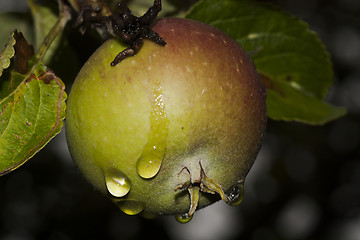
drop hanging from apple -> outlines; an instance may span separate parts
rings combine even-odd
[[[150,130],[148,134],[148,141],[145,145],[142,153],[140,157],[137,161],[136,168],[138,173],[141,177],[146,179],[154,177],[159,171],[165,154],[167,146],[168,124],[168,120],[165,111],[165,105],[164,107],[162,88],[160,82],[154,84],[152,91],[152,110],[150,114]]]

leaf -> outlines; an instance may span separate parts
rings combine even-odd
[[[22,74],[25,74],[28,70],[29,65],[28,62],[33,56],[34,54],[34,50],[32,45],[28,44],[23,35],[21,32],[19,34],[15,29],[14,39],[15,37],[16,42],[14,46],[15,52],[16,54],[14,58],[14,67],[16,71]]]
[[[3,70],[8,68],[10,65],[10,59],[15,55],[15,51],[14,46],[16,42],[16,41],[14,38],[14,33],[12,33],[9,39],[7,44],[5,46],[0,55],[0,77],[1,77]]]
[[[169,0],[165,1],[162,1],[162,9],[160,13],[159,14],[160,17],[167,16],[176,16],[181,17],[179,16],[184,15],[183,10],[190,8],[188,7],[196,1],[193,0]],[[121,1],[126,3],[127,5],[133,12],[136,16],[142,16],[149,8],[153,3],[155,1],[143,0],[128,0],[126,1]],[[114,0],[110,1],[113,8],[114,10],[119,1],[117,0]]]
[[[29,70],[26,74],[22,74],[12,69],[9,74],[3,75],[0,79],[2,84],[2,88],[0,92],[3,97],[0,101],[0,176],[9,172],[17,168],[23,164],[50,141],[61,129],[65,115],[65,102],[66,96],[64,84],[53,72],[41,63],[36,63],[32,60],[29,61],[25,58],[20,58],[20,62],[25,61],[29,63]],[[19,44],[23,47],[28,45],[21,40]],[[15,31],[15,39],[21,39]],[[7,89],[3,89],[4,86],[11,87]],[[18,83],[13,86],[12,83]]]
[[[274,92],[273,90],[268,90],[268,100],[267,102],[268,114],[272,119],[277,120],[288,120],[297,121],[309,124],[324,124],[333,120],[345,114],[344,108],[332,106],[322,101],[320,101],[313,96],[302,92],[293,87],[289,86],[289,84],[280,81],[276,84],[277,88]],[[283,119],[285,115],[287,119]]]
[[[0,21],[1,25],[0,38],[0,48],[2,48],[8,40],[10,33],[12,33],[14,29],[16,29],[20,32],[21,32],[26,36],[30,43],[34,42],[33,41],[33,27],[31,23],[31,16],[27,13],[16,13],[0,12]]]
[[[11,78],[11,73],[14,68],[17,72],[25,74],[28,70],[29,67],[28,62],[32,57],[34,53],[33,50],[32,45],[28,44],[21,32],[20,33],[15,30],[15,31],[11,33],[11,36],[3,51],[4,53],[8,51],[8,54],[1,55],[1,58],[5,61],[7,66],[5,71],[3,71],[5,76],[2,77],[0,83],[0,97],[1,99],[9,95],[23,80],[15,75]],[[7,69],[10,65],[12,57],[13,59],[13,66],[9,69]]]
[[[38,1],[32,0],[27,0],[29,6],[32,14],[34,23],[35,31],[35,48],[38,49],[42,43],[46,36],[58,20],[58,14],[56,8],[56,4],[52,4],[55,2],[49,1],[43,1],[42,4],[39,4]],[[60,44],[61,34],[56,38],[47,51],[43,61],[44,64],[48,64],[52,58],[55,52]]]
[[[324,46],[316,34],[308,29],[307,24],[292,15],[267,4],[237,0],[202,0],[192,8],[186,17],[209,24],[225,32],[239,43],[250,56],[254,62],[259,73],[266,80],[265,85],[268,91],[267,104],[269,117],[276,120],[298,121],[310,124],[323,124],[345,114],[345,109],[327,104],[323,101],[333,80],[333,73],[329,55]]]

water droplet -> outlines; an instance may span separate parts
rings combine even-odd
[[[105,176],[105,180],[107,188],[110,194],[115,197],[122,197],[126,195],[130,190],[131,186],[130,180],[128,179],[126,175],[119,170],[112,168],[107,170],[104,174]]]
[[[163,158],[165,154],[167,145],[168,127],[168,121],[167,117],[165,113],[165,106],[163,101],[163,97],[162,88],[160,82],[156,82],[152,90],[153,98],[152,106],[152,110],[150,114],[150,131],[148,135],[148,141],[145,145],[142,153],[136,164],[138,174],[144,178],[151,178],[155,176],[159,171],[162,163]]]
[[[193,217],[193,215],[190,215],[186,213],[187,214],[183,214],[177,215],[175,216],[176,220],[181,223],[187,223],[191,221]]]
[[[244,181],[241,181],[232,187],[230,189],[226,194],[227,200],[228,200],[227,203],[232,206],[236,206],[240,204],[243,200],[244,196]]]
[[[138,214],[143,211],[144,207],[144,204],[138,201],[132,200],[123,200],[116,202],[117,205],[125,214],[130,215],[134,215]]]
[[[154,219],[158,217],[158,215],[154,213],[145,212],[141,212],[140,216],[146,219]]]
[[[147,178],[146,179],[154,177],[158,172],[160,169],[162,161],[162,156],[157,156],[152,154],[152,155],[147,156],[143,156],[139,158],[136,165],[138,174],[143,178]]]

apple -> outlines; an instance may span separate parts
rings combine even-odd
[[[190,219],[195,210],[207,206],[221,198],[231,205],[236,205],[241,202],[243,190],[243,182],[254,161],[259,150],[266,126],[266,91],[251,60],[237,43],[224,33],[215,28],[199,22],[177,18],[165,18],[157,21],[152,28],[168,42],[164,47],[145,39],[143,48],[133,57],[127,58],[115,66],[109,66],[115,56],[127,47],[116,39],[110,39],[95,51],[80,71],[72,87],[67,104],[66,133],[71,155],[81,171],[94,186],[118,205],[121,210],[130,215],[141,213],[145,216],[164,215],[180,215],[179,221]]]

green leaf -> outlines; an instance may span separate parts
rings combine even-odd
[[[0,48],[2,48],[8,40],[10,33],[14,31],[14,29],[16,29],[26,35],[30,43],[34,42],[33,41],[33,28],[30,14],[26,13],[16,13],[0,12],[0,21],[1,25],[0,38]]]
[[[0,55],[1,59],[0,62],[3,61],[5,62],[4,66],[8,65],[5,70],[4,68],[1,75],[2,77],[0,83],[0,98],[3,98],[10,94],[23,80],[16,75],[11,72],[14,70],[19,73],[25,74],[29,68],[29,60],[33,57],[34,53],[32,45],[29,45],[20,31],[20,33],[15,30],[11,35],[11,36],[3,51],[1,52],[5,53]],[[8,67],[11,65],[10,69]]]
[[[276,83],[276,90],[268,90],[268,100],[267,102],[268,114],[272,119],[277,120],[288,120],[297,121],[309,124],[324,124],[333,120],[345,114],[345,110],[343,108],[330,105],[324,102],[317,99],[312,95],[308,95],[304,92],[300,91],[286,83],[280,81]],[[286,116],[286,119],[283,117]]]
[[[34,0],[27,0],[29,6],[33,17],[35,32],[35,48],[38,49],[47,35],[58,20],[57,6],[51,1],[45,1],[40,4]],[[60,44],[61,34],[58,35],[47,51],[45,56],[43,60],[42,60],[44,64],[48,64],[51,60]]]
[[[162,9],[160,13],[159,14],[160,17],[169,16],[175,16],[180,17],[184,15],[185,11],[183,11],[187,9],[193,4],[194,0],[169,0],[165,1],[162,1]],[[133,12],[136,16],[142,16],[149,8],[153,3],[153,1],[145,0],[128,0],[126,1],[121,1],[126,3],[127,5]],[[117,8],[115,8],[119,1],[117,0],[112,0],[111,2],[114,10],[115,9]]]
[[[7,45],[6,43],[5,47],[0,54],[0,77],[1,77],[3,70],[8,68],[10,65],[10,59],[15,55],[15,51],[14,46],[16,42],[16,41],[14,37],[14,33],[12,33],[9,39]]]
[[[209,24],[225,32],[239,43],[250,56],[254,62],[258,71],[263,79],[268,91],[267,104],[269,117],[276,120],[298,121],[310,124],[323,124],[345,114],[345,109],[326,104],[323,101],[333,80],[333,75],[330,57],[324,46],[317,35],[308,29],[307,24],[290,14],[270,5],[238,0],[202,0],[192,8],[186,17]]]
[[[1,88],[0,92],[2,97],[0,101],[0,176],[9,172],[17,168],[23,164],[50,141],[61,129],[65,115],[65,102],[66,96],[64,84],[53,72],[41,63],[35,63],[33,60],[29,61],[21,55],[19,62],[28,62],[28,70],[24,75],[16,71],[15,64],[10,64],[10,74],[5,74],[0,78]],[[22,40],[20,35],[15,32],[13,37],[16,41],[15,48],[26,49],[30,46]],[[19,42],[20,46],[16,46]]]

